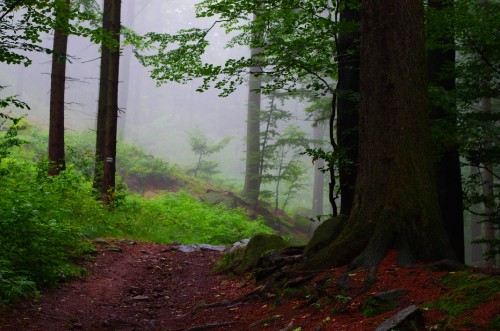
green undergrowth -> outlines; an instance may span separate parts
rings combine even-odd
[[[497,277],[493,277],[485,275],[467,272],[455,272],[447,275],[441,280],[444,285],[451,287],[452,289],[435,302],[429,305],[431,307],[436,307],[446,312],[452,317],[456,317],[466,311],[474,308],[481,304],[490,300],[496,294],[500,292],[500,279]]]
[[[270,233],[271,229],[265,226],[261,220],[251,220],[241,209],[227,210],[222,207],[202,203],[196,197],[185,192],[168,193],[149,200],[128,192],[122,181],[116,203],[112,206],[105,206],[95,198],[92,186],[93,152],[84,148],[89,145],[86,137],[68,139],[67,168],[57,176],[49,176],[46,157],[39,146],[47,144],[45,132],[31,129],[23,138],[29,143],[19,147],[9,147],[8,152],[0,158],[0,254],[0,306],[10,303],[22,297],[30,295],[36,296],[39,289],[45,286],[53,286],[62,281],[83,275],[86,271],[77,266],[79,261],[93,254],[92,239],[98,237],[128,238],[146,242],[169,243],[174,242],[191,243],[228,244],[261,233]],[[146,172],[166,173],[174,171],[171,167],[157,162],[137,164],[130,160],[125,163],[129,172]]]

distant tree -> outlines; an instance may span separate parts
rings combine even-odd
[[[48,154],[50,163],[49,174],[56,175],[65,168],[64,118],[66,70],[68,37],[65,30],[69,22],[70,0],[57,0],[55,3],[57,7],[55,13],[57,26],[54,32],[52,59],[51,86],[50,97],[50,122],[49,131]]]
[[[259,163],[262,153],[260,147],[260,123],[261,101],[261,93],[260,89],[262,84],[261,79],[262,69],[257,63],[250,68],[248,83],[247,123],[246,149],[245,166],[245,177],[244,186],[242,194],[251,204],[257,204],[259,196],[261,179],[260,178],[260,167]],[[261,53],[261,47],[257,47],[262,41],[258,33],[253,33],[250,57],[258,61],[259,54]],[[254,13],[254,20],[257,18]]]
[[[194,177],[196,177],[201,173],[202,173],[209,177],[214,174],[217,173],[216,169],[218,165],[216,162],[210,161],[206,161],[204,158],[213,154],[221,151],[230,141],[233,137],[226,137],[217,143],[211,143],[208,138],[205,134],[199,127],[195,127],[192,131],[188,132],[188,140],[192,150],[198,158],[196,165],[192,170]]]
[[[306,149],[309,143],[304,132],[294,125],[290,125],[285,129],[275,141],[268,145],[268,149],[272,158],[265,161],[267,165],[262,174],[262,181],[265,183],[274,183],[274,189],[273,194],[275,201],[275,215],[278,211],[282,190],[281,185],[284,183],[288,184],[288,190],[285,196],[283,208],[296,191],[301,188],[304,174],[304,169],[301,161],[297,159],[300,152]]]

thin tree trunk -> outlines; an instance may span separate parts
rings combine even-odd
[[[325,163],[323,159],[317,159],[314,164],[314,177],[313,192],[312,211],[314,215],[323,215],[324,191],[324,182],[325,180],[323,172],[319,170],[325,166]],[[320,147],[320,143],[323,139],[325,131],[325,125],[321,123],[317,123],[313,128],[313,132],[314,148],[317,149]]]
[[[495,238],[495,231],[493,221],[493,217],[495,212],[494,203],[490,202],[492,197],[494,193],[494,178],[492,172],[492,165],[487,161],[483,162],[484,168],[482,177],[483,179],[484,211],[485,216],[484,229],[484,238],[489,241],[493,241]],[[481,101],[481,111],[485,113],[491,113],[492,111],[490,98],[483,98]],[[494,267],[496,260],[494,256],[486,259],[486,266],[490,267]],[[490,251],[494,250],[494,246],[490,244],[486,245],[486,251]],[[487,142],[484,147],[487,149],[491,148],[491,142]]]
[[[119,44],[120,42],[120,26],[121,0],[113,0],[111,8],[111,18],[113,37],[117,44],[117,47],[110,51],[107,101],[106,124],[105,147],[105,156],[103,180],[103,184],[102,197],[104,202],[109,204],[114,200],[115,196],[116,153],[117,133],[118,105],[119,64],[120,54]]]
[[[471,213],[471,241],[477,240],[483,238],[482,230],[481,217],[475,213]],[[483,244],[479,244],[471,243],[471,264],[476,265],[481,264],[483,260]],[[471,166],[470,173],[472,177],[476,176],[481,170],[475,166]],[[472,211],[479,213],[481,204],[476,204],[472,206]]]
[[[49,171],[49,175],[56,175],[65,168],[65,160],[64,119],[66,70],[68,37],[63,28],[68,25],[70,0],[59,0],[58,7],[56,14],[56,20],[59,26],[55,29],[54,36],[52,62],[50,104],[50,117],[49,136],[48,155],[50,164]]]
[[[125,134],[127,118],[127,113],[129,110],[129,104],[130,80],[130,76],[132,56],[132,47],[133,46],[129,45],[123,49],[123,55],[120,61],[120,76],[122,81],[122,85],[120,89],[121,93],[119,95],[119,101],[118,103],[121,110],[120,114],[118,118],[118,136],[123,141]],[[127,11],[125,24],[130,28],[133,28],[134,20],[135,5],[136,1],[126,1]]]
[[[463,195],[458,145],[441,146],[440,157],[436,165],[438,193],[440,207],[446,231],[458,260],[463,263],[465,262],[464,231],[463,202]],[[441,41],[442,47],[433,49],[428,52],[428,74],[430,83],[451,93],[456,89],[454,70],[455,60],[455,50],[451,47],[454,43],[453,26],[445,27],[447,32]],[[431,113],[432,119],[438,122],[444,123],[441,128],[450,139],[446,141],[455,141],[457,133],[457,120],[455,102],[449,108],[438,106],[433,107]],[[448,10],[453,7],[453,0],[429,0],[428,4],[430,8],[439,11]]]
[[[259,164],[261,152],[260,147],[260,112],[261,96],[259,90],[261,86],[261,78],[254,75],[261,72],[261,67],[252,67],[250,71],[248,100],[247,119],[246,155],[246,160],[245,181],[242,195],[253,204],[257,204],[260,191],[260,184],[261,180],[259,174],[260,173]],[[260,49],[251,49],[251,57],[256,57],[260,53]]]
[[[99,84],[99,90],[97,116],[96,131],[96,136],[94,181],[93,186],[95,191],[101,194],[103,187],[103,178],[105,155],[104,157],[106,129],[107,107],[108,87],[109,64],[110,58],[110,48],[103,43],[101,49],[100,77]],[[112,0],[103,0],[103,30],[109,33],[111,30],[111,12]]]

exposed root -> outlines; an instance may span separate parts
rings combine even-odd
[[[181,329],[177,331],[200,331],[204,330],[215,329],[221,327],[230,326],[236,324],[236,322],[222,322],[220,323],[214,323],[202,325],[195,326],[185,329]]]
[[[201,301],[187,313],[184,316],[191,314],[193,314],[198,311],[202,309],[208,309],[220,307],[232,308],[233,307],[244,303],[250,300],[258,297],[255,292],[257,291],[254,291],[241,298],[233,300],[222,301],[211,303],[208,304],[203,301]]]

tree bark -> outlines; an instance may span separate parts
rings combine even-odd
[[[484,168],[482,173],[483,183],[484,209],[485,218],[484,221],[484,239],[492,242],[495,238],[495,230],[493,222],[495,211],[494,202],[491,202],[494,191],[494,178],[492,172],[492,164],[488,161],[483,161]],[[483,98],[481,101],[481,111],[485,113],[492,113],[491,98]],[[496,263],[495,255],[486,259],[485,265],[489,267],[494,267]],[[486,252],[494,250],[494,246],[491,244],[486,245]],[[486,150],[490,148],[492,144],[489,140],[485,145]]]
[[[343,153],[344,158],[339,165],[340,206],[340,213],[349,215],[351,211],[354,197],[354,187],[356,180],[358,159],[359,137],[358,131],[359,113],[359,103],[357,99],[359,92],[359,31],[342,33],[339,36],[337,45],[338,67],[337,106],[337,141],[338,147]],[[359,23],[360,19],[360,14],[359,10],[350,8],[349,5],[352,1],[344,1],[345,7],[340,13],[340,22],[345,23],[352,22]]]
[[[457,258],[460,262],[465,263],[464,228],[463,203],[463,195],[458,147],[456,143],[448,143],[457,141],[457,120],[455,103],[452,103],[449,108],[442,106],[434,106],[431,110],[431,116],[434,121],[440,122],[439,126],[447,138],[440,148],[440,155],[436,166],[438,193],[439,203],[445,228]],[[455,64],[455,52],[452,46],[454,42],[453,27],[445,26],[446,32],[442,35],[447,36],[440,40],[441,46],[428,51],[428,75],[430,84],[452,93],[456,90],[455,77],[453,69]],[[453,0],[428,0],[428,6],[433,9],[439,11],[450,9],[453,5]]]
[[[94,190],[100,194],[103,187],[103,177],[105,156],[104,155],[105,148],[104,141],[105,143],[106,130],[108,83],[110,53],[110,49],[104,42],[101,47],[101,56],[100,71],[99,90],[97,116],[96,131],[96,136],[94,182],[93,184]],[[112,0],[103,0],[103,30],[109,33],[111,30],[111,12]]]
[[[103,183],[102,198],[105,203],[111,203],[115,197],[116,154],[117,132],[118,106],[119,61],[120,57],[120,50],[119,46],[120,40],[120,26],[121,0],[113,0],[111,7],[111,30],[113,33],[113,38],[116,42],[116,47],[109,51],[109,71],[107,91],[106,130],[105,138],[104,163]]]
[[[257,205],[260,191],[261,178],[259,174],[260,172],[260,113],[261,95],[259,91],[261,84],[261,78],[255,75],[261,72],[261,67],[250,67],[249,87],[247,117],[246,157],[246,164],[244,188],[242,195],[251,203]],[[256,57],[260,53],[260,49],[251,49],[251,56]]]
[[[346,225],[341,227],[332,244],[310,257],[307,265],[339,265],[351,262],[351,268],[377,266],[390,248],[399,250],[398,259],[399,264],[408,264],[417,261],[431,261],[454,257],[443,226],[439,208],[433,165],[434,160],[430,142],[431,135],[425,69],[423,3],[417,0],[364,0],[362,4],[360,85],[361,94],[359,135],[360,139],[359,164],[352,211]]]
[[[49,144],[48,143],[49,171],[49,175],[56,175],[65,168],[65,151],[64,128],[65,87],[68,37],[63,28],[68,25],[69,16],[68,15],[70,0],[60,0],[56,12],[56,19],[58,26],[54,32],[51,78],[50,107]]]

